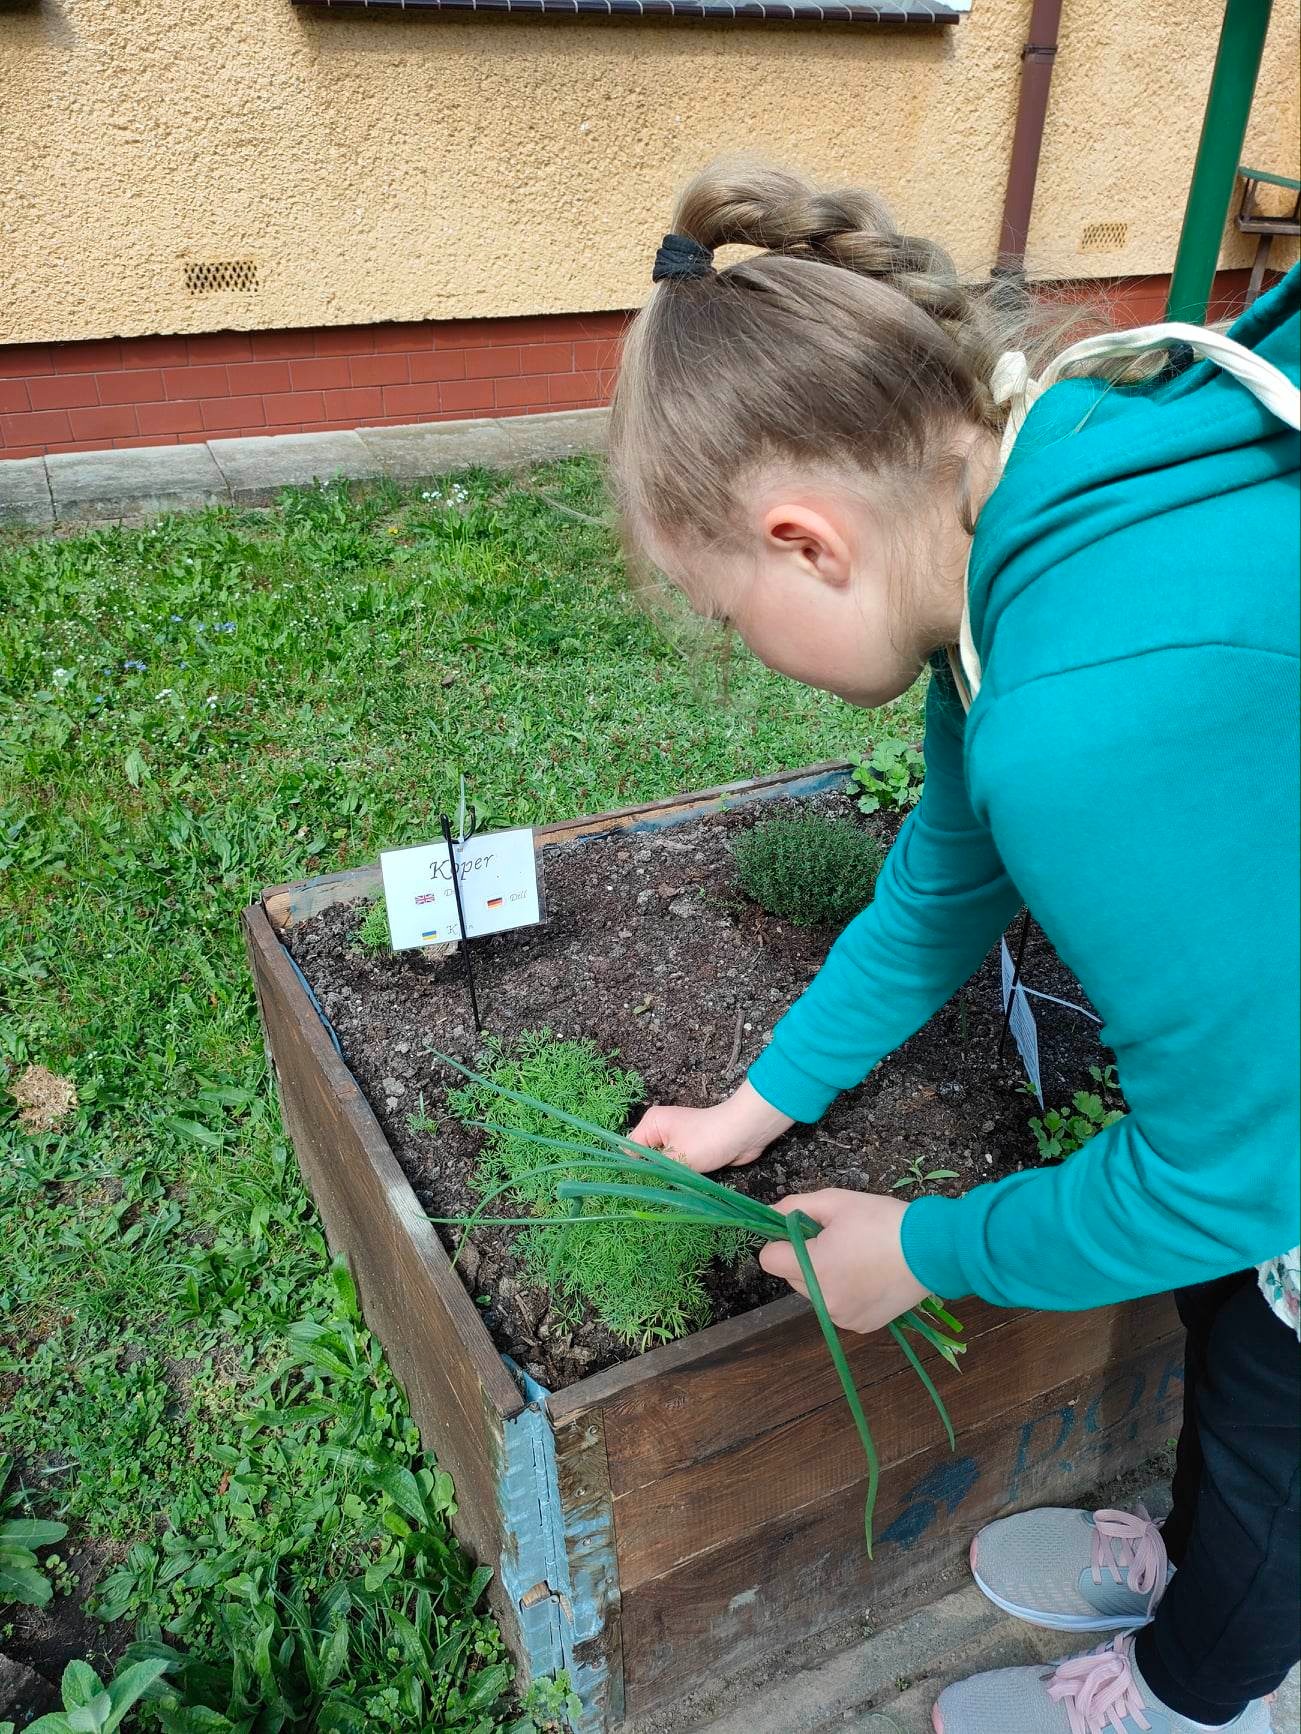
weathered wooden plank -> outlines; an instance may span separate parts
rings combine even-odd
[[[370,865],[265,888],[261,894],[261,904],[274,929],[279,932],[296,921],[301,921],[337,903],[353,903],[372,900],[382,893],[381,867],[376,863]]]
[[[575,1682],[594,1727],[617,1726],[624,1716],[624,1685],[621,1628],[621,1595],[607,1454],[601,1416],[595,1415],[555,1427],[555,1450],[573,1607]]]
[[[744,1315],[728,1320],[589,1378],[550,1400],[557,1420],[600,1408],[605,1414],[611,1457],[611,1484],[617,1496],[642,1483],[658,1480],[840,1398],[839,1382],[810,1307],[802,1298],[791,1295]],[[841,1339],[859,1390],[896,1375],[903,1363],[897,1345],[885,1334],[862,1337],[847,1333]],[[972,1345],[1020,1315],[972,1299],[962,1304],[963,1340]]]
[[[682,823],[718,809],[725,803],[735,804],[809,793],[832,785],[851,770],[849,763],[831,761],[683,795],[538,827],[536,835],[544,846],[664,823]],[[264,888],[261,903],[276,931],[339,902],[354,903],[379,896],[383,886],[378,864]]]
[[[485,1327],[409,1187],[359,1087],[338,1055],[298,981],[264,911],[255,905],[245,913],[246,940],[286,1122],[333,1248],[348,1257],[368,1324],[383,1344],[426,1442],[457,1482],[459,1532],[476,1556],[493,1562],[501,1551],[497,1491],[503,1419],[521,1411],[524,1401],[494,1348]]]
[[[622,1621],[627,1712],[637,1716],[680,1696],[707,1680],[796,1644],[835,1623],[868,1614],[881,1625],[897,1620],[929,1596],[945,1574],[963,1574],[971,1537],[981,1523],[1041,1503],[1075,1504],[1097,1483],[1141,1463],[1161,1447],[1178,1423],[1182,1401],[1182,1339],[1176,1332],[1088,1375],[1034,1394],[1015,1409],[960,1435],[956,1454],[942,1440],[895,1467],[882,1489],[874,1561],[865,1559],[861,1519],[862,1483],[824,1495],[634,1588],[623,1586]]]
[[[540,827],[537,835],[546,843],[568,842],[661,823],[667,818],[673,824],[685,822],[718,810],[726,803],[732,805],[812,793],[848,775],[853,767],[846,761],[828,761],[800,769],[781,772],[664,799]]]
[[[864,1457],[847,1405],[839,1395],[809,1412],[763,1428],[764,1404],[757,1388],[750,1393],[745,1435],[738,1444],[686,1464],[657,1480],[629,1487],[614,1497],[621,1582],[625,1593],[699,1554],[839,1490],[862,1486]],[[1123,1361],[1170,1333],[1174,1315],[1160,1304],[1050,1317],[1023,1312],[979,1339],[960,1374],[933,1356],[931,1370],[959,1433],[978,1429],[1065,1380],[1087,1380],[1099,1367]],[[926,1392],[889,1337],[891,1372],[867,1389],[864,1405],[885,1474],[941,1437],[940,1421]],[[610,1409],[604,1416],[612,1469],[621,1449],[637,1450],[641,1440],[616,1429],[622,1412]],[[704,1381],[697,1387],[701,1410],[711,1408],[715,1394]],[[820,1342],[806,1351],[829,1360]]]

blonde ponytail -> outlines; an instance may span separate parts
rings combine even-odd
[[[823,190],[794,174],[762,165],[718,165],[692,180],[679,199],[672,230],[709,253],[734,245],[760,250],[719,271],[692,268],[659,283],[629,332],[614,403],[610,456],[617,497],[634,539],[655,527],[710,540],[723,539],[734,524],[739,490],[747,474],[774,460],[924,482],[951,453],[955,436],[974,424],[999,431],[1006,416],[992,393],[993,370],[1006,349],[1021,349],[1037,368],[1060,343],[1065,320],[1011,285],[963,283],[949,256],[934,242],[898,231],[884,202],[866,190]]]

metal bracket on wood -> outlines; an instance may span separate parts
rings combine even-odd
[[[303,971],[286,945],[284,954],[294,974],[321,1022],[337,1054],[342,1058],[343,1052],[339,1037]]]
[[[565,1671],[583,1706],[575,1734],[603,1734],[608,1725],[607,1707],[621,1695],[621,1684],[611,1681],[604,1658],[602,1644],[591,1642],[602,1635],[606,1582],[618,1582],[612,1535],[605,1527],[567,1517],[560,1495],[554,1432],[546,1406],[550,1393],[507,1357],[502,1357],[529,1402],[522,1414],[505,1421],[502,1464],[498,1484],[505,1540],[501,1563],[501,1585],[516,1615],[529,1681]],[[569,1564],[571,1546],[582,1552],[582,1579],[576,1583]]]

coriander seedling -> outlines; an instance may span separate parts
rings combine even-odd
[[[920,797],[924,781],[925,769],[923,754],[917,746],[893,736],[887,736],[878,742],[865,762],[856,766],[852,774],[853,780],[862,790],[858,803],[860,811],[871,814],[884,808],[905,811],[916,804]]]
[[[1049,1109],[1041,1116],[1032,1117],[1029,1123],[1041,1162],[1062,1161],[1080,1150],[1093,1137],[1124,1117],[1121,1110],[1107,1107],[1102,1094],[1080,1090],[1074,1093],[1070,1107],[1063,1109]],[[1104,1072],[1093,1066],[1090,1073],[1106,1093],[1116,1089],[1114,1069],[1109,1066]]]

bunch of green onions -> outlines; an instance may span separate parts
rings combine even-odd
[[[736,1230],[765,1241],[786,1240],[791,1244],[865,1454],[868,1478],[864,1520],[867,1554],[872,1554],[872,1527],[880,1477],[878,1453],[839,1337],[826,1307],[807,1247],[824,1226],[800,1211],[786,1213],[723,1186],[669,1156],[527,1094],[502,1085],[439,1053],[433,1056],[492,1093],[545,1114],[583,1135],[582,1139],[546,1136],[484,1121],[468,1122],[477,1129],[566,1153],[565,1159],[533,1169],[531,1173],[566,1175],[555,1184],[555,1198],[568,1206],[568,1215],[507,1218],[486,1215],[488,1207],[514,1184],[509,1181],[489,1191],[471,1217],[431,1218],[434,1223],[462,1228],[457,1258],[470,1232],[481,1226],[576,1228],[622,1222],[658,1222]],[[947,1410],[910,1337],[929,1344],[954,1368],[966,1345],[954,1339],[963,1327],[933,1295],[887,1327],[924,1386],[941,1419],[951,1448],[955,1437]],[[584,1215],[588,1200],[600,1200],[627,1208]],[[600,1179],[573,1178],[577,1172],[600,1169]]]

